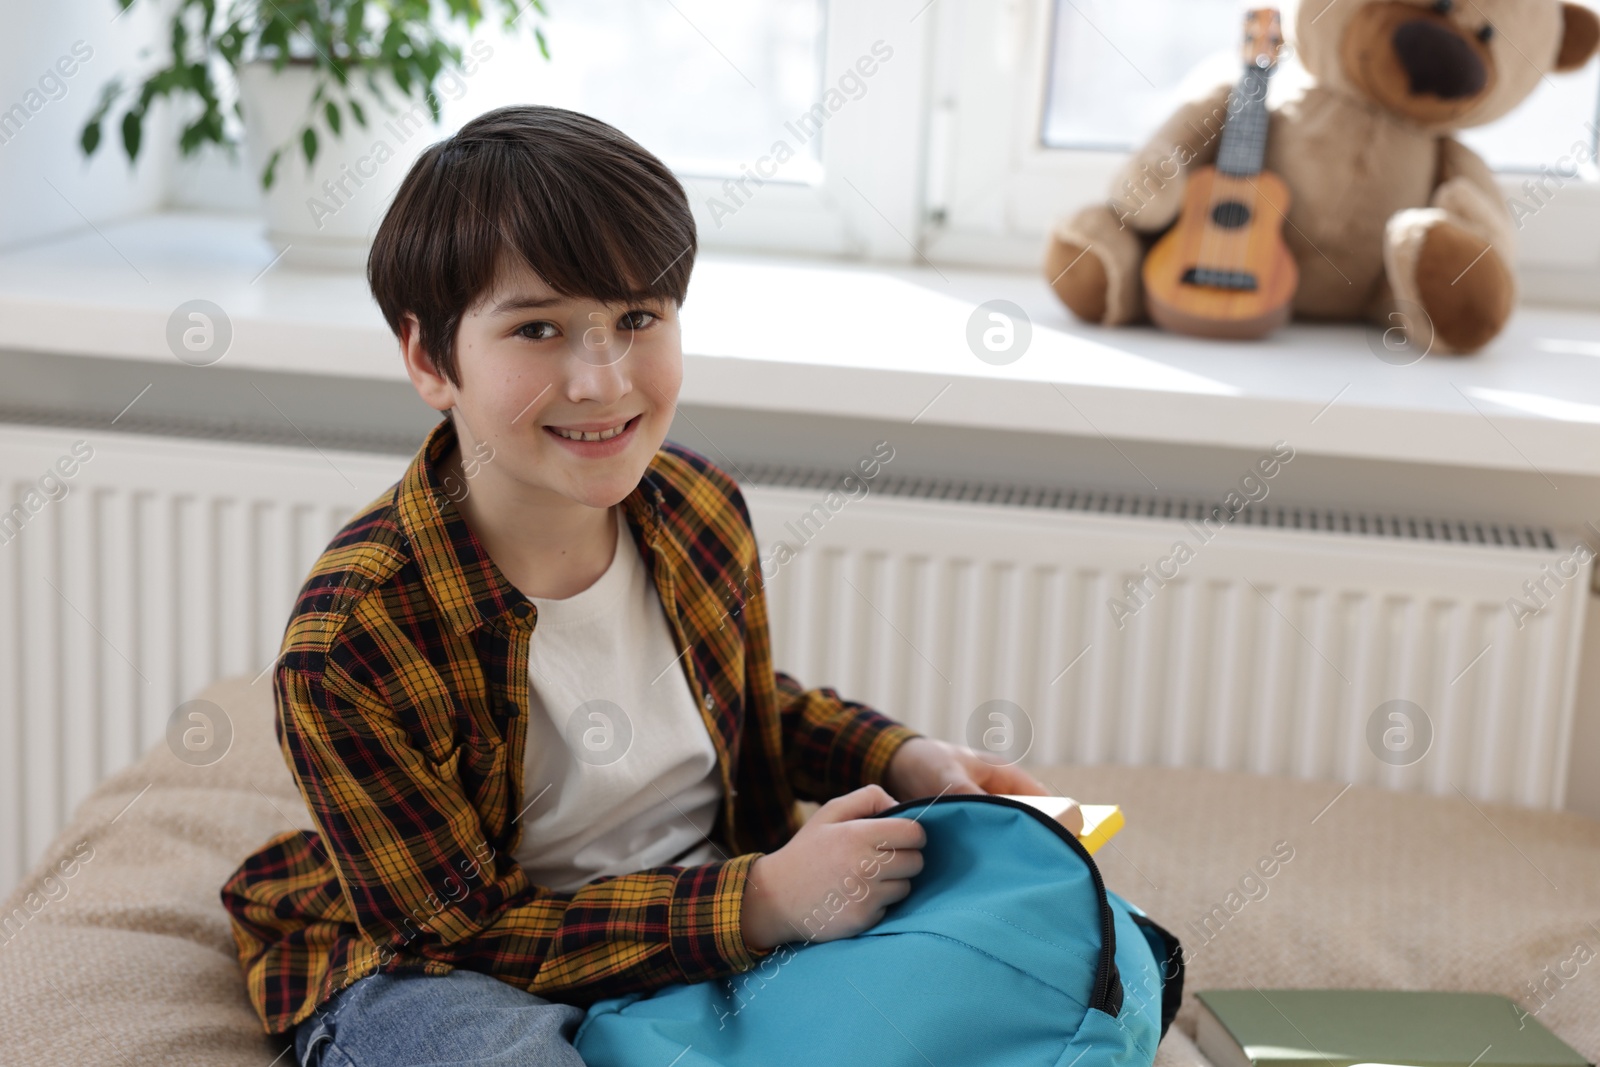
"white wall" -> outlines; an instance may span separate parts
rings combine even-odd
[[[164,117],[146,128],[145,149],[131,171],[121,148],[120,128],[107,129],[102,147],[92,160],[85,160],[78,145],[82,123],[97,102],[102,85],[119,72],[129,81],[152,62],[137,53],[158,40],[159,4],[145,0],[119,16],[116,0],[53,0],[49,3],[14,0],[4,5],[6,31],[0,35],[0,249],[82,229],[86,221],[97,224],[159,208],[164,202],[170,155]]]

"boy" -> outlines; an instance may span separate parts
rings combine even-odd
[[[756,543],[738,486],[698,454],[665,442],[683,370],[678,320],[697,246],[686,194],[665,165],[612,127],[577,113],[546,107],[509,107],[482,116],[420,156],[374,238],[367,276],[421,398],[444,414],[399,483],[343,528],[302,589],[274,674],[279,739],[317,828],[275,835],[222,888],[252,1002],[269,1033],[293,1033],[299,1064],[581,1064],[570,1043],[585,1004],[602,997],[741,973],[784,941],[848,937],[876,923],[920,869],[924,832],[912,819],[866,819],[901,800],[952,792],[1046,792],[1020,769],[990,766],[970,750],[927,738],[827,689],[808,691],[773,668]],[[869,890],[815,932],[812,912],[840,886],[870,868]],[[794,800],[828,801],[801,826]]]

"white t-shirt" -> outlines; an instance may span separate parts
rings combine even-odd
[[[523,834],[514,855],[533,884],[568,891],[596,878],[663,865],[697,866],[723,857],[707,839],[723,797],[715,749],[691,691],[657,591],[618,507],[614,508],[618,547],[607,571],[588,589],[563,599],[530,597],[538,612],[529,648],[530,702],[522,805]]]

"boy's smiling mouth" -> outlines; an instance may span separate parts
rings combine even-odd
[[[572,426],[561,426],[547,425],[543,429],[564,446],[586,457],[598,458],[615,454],[623,449],[634,434],[641,417],[636,415],[624,421],[608,423],[589,423]]]

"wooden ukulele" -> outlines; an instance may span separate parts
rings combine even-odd
[[[1288,320],[1299,278],[1297,265],[1282,238],[1291,195],[1281,177],[1264,169],[1269,120],[1266,98],[1268,80],[1276,67],[1283,43],[1279,11],[1262,7],[1246,15],[1245,73],[1231,94],[1216,165],[1198,169],[1189,177],[1181,218],[1153,247],[1142,266],[1149,314],[1162,327],[1177,332],[1213,338],[1253,339],[1265,336]]]

